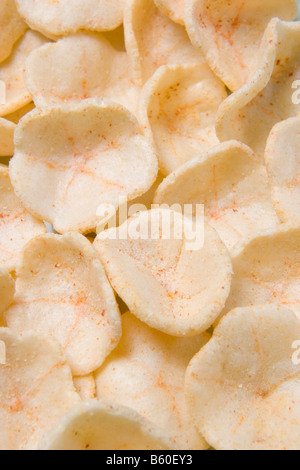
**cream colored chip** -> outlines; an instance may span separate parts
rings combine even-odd
[[[154,2],[159,9],[168,16],[174,21],[177,23],[184,25],[184,12],[185,8],[186,0],[154,0]]]
[[[130,59],[134,77],[139,86],[143,84],[154,74],[159,66],[170,64],[179,64],[200,62],[204,61],[203,55],[192,46],[185,30],[183,26],[174,23],[157,8],[152,0],[129,0],[125,11],[124,18],[125,40],[127,50]]]
[[[187,204],[193,204],[194,209],[199,204],[204,204],[206,221],[216,229],[223,241],[230,250],[242,239],[256,231],[275,227],[279,221],[272,203],[270,189],[266,170],[254,153],[245,145],[235,141],[230,141],[217,146],[207,153],[185,164],[163,181],[157,191],[154,203],[171,205],[179,203],[182,208]]]
[[[82,235],[75,233],[70,233],[63,236],[51,234],[47,234],[36,238],[27,245],[24,251],[21,267],[17,271],[15,302],[5,314],[7,325],[15,332],[19,334],[32,329],[38,333],[55,339],[63,348],[74,376],[88,375],[101,366],[105,358],[117,345],[121,336],[121,322],[120,315],[113,292],[109,284],[96,252],[89,242]]]
[[[74,377],[73,380],[75,388],[80,397],[83,401],[87,401],[95,398],[96,396],[96,383],[93,375],[91,373],[90,375],[79,377]]]
[[[0,266],[0,327],[5,325],[4,324],[2,316],[2,315],[13,302],[15,290],[15,284],[13,279],[9,274],[4,268]]]
[[[76,32],[82,29],[84,30],[101,31],[112,30],[118,27],[123,22],[123,16],[124,0],[49,0],[15,0],[20,14],[31,28],[51,37],[65,35]]]
[[[46,232],[45,225],[29,214],[16,196],[10,181],[8,167],[0,164],[0,265],[4,266],[10,272],[15,270],[19,265],[22,252],[24,247],[29,241],[37,236]]]
[[[15,4],[15,0],[2,0],[0,8],[0,63],[9,57],[15,43],[25,32],[28,27],[21,18],[18,12]]]
[[[187,371],[185,388],[188,403],[196,424],[211,446],[218,450],[298,450],[300,445],[300,367],[294,360],[294,342],[300,339],[300,323],[292,311],[272,305],[241,308],[229,313],[222,321],[215,331],[212,339],[192,360]]]
[[[219,108],[216,126],[217,135],[221,141],[236,139],[248,145],[259,155],[263,155],[267,139],[274,125],[280,121],[296,116],[299,112],[299,106],[295,96],[295,86],[300,78],[300,22],[283,22],[275,18],[270,23],[265,34],[261,50],[261,58],[258,63],[257,70],[245,85],[226,99]]]
[[[153,76],[145,86],[142,94],[141,101],[140,117],[147,137],[153,141],[158,151],[160,168],[163,173],[168,174],[190,159],[220,143],[215,132],[215,120],[219,106],[227,96],[225,87],[220,80],[215,77],[206,63],[201,64],[175,65],[161,67]]]
[[[14,153],[14,132],[16,127],[15,124],[6,119],[0,118],[0,157],[12,156]]]
[[[206,449],[207,445],[192,423],[191,417],[186,407],[183,390],[185,371],[191,359],[204,345],[209,340],[209,335],[205,334],[191,338],[175,338],[151,329],[132,315],[128,313],[122,316],[123,337],[119,345],[96,374],[97,392],[98,399],[111,400],[134,409],[151,422],[159,427],[175,441],[176,449],[185,450],[195,449],[200,450]]]
[[[132,217],[118,229],[113,229],[100,233],[94,243],[113,287],[124,301],[132,313],[151,327],[168,334],[180,337],[197,335],[209,328],[223,309],[230,290],[232,265],[228,252],[215,231],[209,226],[204,226],[200,216],[196,227],[191,227],[191,219],[172,210],[162,209],[153,209],[152,211],[142,212]],[[203,235],[206,240],[203,247]]]
[[[300,316],[300,227],[290,227],[284,225],[276,229],[259,233],[244,242],[233,251],[233,269],[234,275],[232,281],[232,290],[225,309],[225,313],[234,308],[252,305],[258,305],[266,303],[274,303],[290,308]]]
[[[16,336],[8,329],[0,328],[0,340],[5,346],[5,359],[4,364],[0,364],[0,419],[1,423],[0,432],[0,450],[35,450],[40,440],[48,429],[52,428],[56,422],[76,404],[81,400],[75,391],[73,386],[71,373],[58,347],[32,332],[24,333],[22,337]]]
[[[297,222],[300,226],[300,156],[299,152],[300,144],[300,117],[296,117],[282,122],[274,126],[267,142],[265,157],[268,172],[270,177],[272,188],[272,195],[275,207],[282,222]]]
[[[34,111],[23,118],[16,130],[15,136],[16,152],[10,164],[10,174],[15,191],[28,209],[39,218],[52,223],[57,232],[79,231],[87,233],[95,228],[102,220],[101,210],[106,204],[118,208],[121,196],[131,200],[146,192],[155,181],[158,170],[157,158],[151,145],[140,133],[140,127],[135,117],[123,107],[112,103],[95,100],[87,100],[75,106],[49,108]]]
[[[135,114],[139,95],[139,89],[130,78],[128,57],[126,53],[117,51],[104,37],[99,34],[81,32],[60,40],[56,43],[46,45],[34,51],[29,57],[26,63],[25,80],[28,89],[32,95],[36,106],[40,107],[61,104],[76,104],[84,99],[96,97],[105,97],[123,105]]]
[[[186,27],[193,44],[203,52],[210,66],[217,76],[232,90],[237,90],[246,83],[256,69],[260,53],[260,45],[266,28],[270,20],[276,16],[284,20],[294,20],[297,13],[297,2],[293,0],[253,0],[249,1],[241,0],[195,0],[187,0],[185,15]]]
[[[164,435],[162,431],[155,427],[132,410],[109,402],[96,401],[92,401],[77,405],[70,411],[52,431],[46,434],[39,446],[40,450],[126,450],[167,450],[171,448],[172,444]]]
[[[8,114],[13,113],[31,102],[32,98],[25,85],[23,73],[24,71],[24,63],[26,59],[33,50],[44,44],[47,40],[39,34],[32,31],[27,31],[23,37],[15,46],[12,55],[4,62],[0,66],[0,80],[5,84],[5,94],[6,104],[0,104],[0,116],[4,116]]]

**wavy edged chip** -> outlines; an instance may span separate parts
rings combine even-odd
[[[63,348],[74,376],[88,375],[101,366],[105,358],[117,345],[121,336],[121,322],[120,315],[113,292],[109,284],[96,252],[88,240],[80,234],[70,233],[63,236],[51,234],[45,234],[31,241],[25,248],[21,265],[17,272],[15,302],[5,314],[6,323],[14,332],[19,333],[34,329],[38,333],[55,339]]]
[[[15,283],[13,279],[10,275],[7,270],[0,266],[0,327],[3,326],[3,322],[2,315],[13,302],[15,290]]]
[[[120,406],[109,402],[96,401],[92,401],[77,405],[64,417],[56,428],[54,427],[52,431],[46,434],[39,446],[40,450],[167,450],[171,448],[172,444],[164,435],[162,431],[154,426],[131,409]]]
[[[80,397],[83,401],[88,401],[96,398],[96,384],[95,379],[93,374],[92,374],[84,376],[80,377],[74,377],[73,380],[74,385],[76,390]]]
[[[192,46],[185,30],[183,26],[174,23],[155,6],[153,0],[129,0],[124,13],[124,21],[125,39],[126,47],[132,67],[133,75],[138,85],[143,85],[154,73],[159,66],[170,64],[202,62],[204,61],[203,55]]]
[[[300,143],[300,117],[295,117],[287,120],[275,125],[268,139],[265,154],[266,164],[272,187],[272,196],[275,207],[282,222],[291,222],[300,224],[300,157],[299,153]]]
[[[270,23],[265,34],[261,50],[261,58],[258,62],[257,70],[245,85],[226,99],[219,108],[216,124],[217,135],[221,141],[236,139],[248,145],[259,155],[263,155],[268,136],[275,124],[281,121],[297,115],[299,111],[299,106],[293,103],[293,96],[294,92],[293,85],[300,77],[300,22],[283,22],[275,18]]]
[[[207,445],[195,428],[185,404],[185,400],[183,391],[185,371],[191,359],[204,345],[210,337],[207,333],[191,338],[175,338],[153,330],[129,313],[122,316],[122,323],[123,335],[120,343],[117,348],[109,357],[102,367],[96,374],[97,392],[98,399],[111,400],[134,409],[140,414],[159,427],[174,440],[177,449],[185,450],[194,449],[201,450],[206,449]]]
[[[141,98],[140,113],[141,122],[144,127],[146,136],[154,142],[158,151],[160,168],[163,173],[168,174],[176,169],[182,164],[219,143],[215,130],[215,120],[219,106],[228,96],[224,85],[212,72],[206,63],[200,64],[174,65],[160,67],[144,87]]]
[[[70,370],[59,348],[45,339],[32,332],[24,333],[22,337],[16,336],[8,329],[0,328],[0,340],[5,344],[5,364],[0,366],[0,419],[1,423],[0,434],[0,450],[35,450],[44,433],[53,427],[55,423],[80,401],[79,397],[75,391]]]
[[[87,100],[78,105],[64,107],[59,106],[29,113],[20,123],[15,133],[15,154],[10,164],[10,175],[15,191],[28,209],[36,216],[53,224],[57,232],[79,231],[87,234],[102,221],[97,215],[100,204],[112,204],[117,210],[120,196],[130,200],[143,194],[151,187],[156,178],[158,170],[157,158],[151,145],[140,133],[140,127],[135,117],[126,109],[113,103],[96,100]]]
[[[14,133],[16,126],[15,124],[10,121],[6,119],[0,118],[0,157],[4,157],[11,156],[14,154]]]
[[[232,254],[233,268],[234,275],[232,281],[232,289],[225,310],[228,311],[234,308],[252,305],[258,305],[266,303],[273,303],[288,307],[300,316],[300,227],[295,227],[283,225],[273,230],[270,230],[256,234],[236,247]]]
[[[185,8],[186,0],[154,0],[155,5],[165,14],[171,19],[175,22],[184,25],[184,12]]]
[[[0,116],[4,116],[18,110],[31,102],[32,98],[25,85],[23,76],[24,68],[24,63],[26,59],[32,51],[48,41],[47,39],[35,32],[31,31],[27,31],[23,37],[17,42],[11,56],[4,62],[0,64],[0,80],[4,82],[6,87],[6,104],[0,104]]]
[[[82,30],[102,31],[113,30],[120,26],[123,20],[123,16],[124,0],[60,0],[56,1],[42,0],[16,0],[17,7],[20,14],[31,28],[49,36],[58,36],[67,35]]]
[[[249,1],[239,0],[194,0],[189,0],[186,5],[185,19],[187,30],[194,46],[200,49],[204,54],[210,66],[215,73],[232,91],[237,90],[246,83],[256,69],[260,53],[260,45],[269,22],[273,17],[278,17],[284,20],[294,20],[297,12],[297,2],[293,0],[253,0]]]
[[[223,241],[230,250],[242,239],[255,231],[272,228],[280,223],[272,203],[271,196],[266,169],[250,148],[236,141],[230,141],[217,146],[207,153],[188,162],[164,180],[156,192],[155,203],[172,205],[179,204],[184,208],[184,204],[204,204],[206,219],[209,224],[216,229]]]
[[[16,196],[10,181],[8,167],[0,165],[0,264],[10,272],[15,270],[19,265],[24,246],[32,239],[41,234],[45,233],[46,229],[44,224],[33,217],[24,207]]]
[[[18,12],[15,4],[15,0],[2,0],[0,10],[0,42],[1,46],[0,51],[0,63],[7,59],[11,53],[14,45],[17,40],[23,35],[28,27],[21,18]]]
[[[180,337],[197,335],[209,328],[222,310],[230,290],[232,266],[228,251],[212,228],[199,222],[197,229],[189,226],[190,219],[184,218],[182,214],[168,209],[153,209],[152,211],[142,212],[132,217],[118,229],[111,229],[99,234],[94,243],[113,287],[128,306],[132,313],[151,327],[168,334]],[[201,237],[204,233],[206,241],[201,249]],[[139,239],[140,233],[146,239]],[[185,234],[180,233],[183,226]]]
[[[186,395],[190,409],[199,430],[213,447],[218,450],[298,450],[300,445],[300,366],[293,363],[292,358],[293,353],[292,344],[300,339],[300,322],[291,310],[271,305],[236,309],[225,316],[215,331],[211,340],[192,360],[187,371],[185,385]]]
[[[26,85],[32,96],[37,107],[52,106],[59,104],[75,104],[87,98],[100,97],[105,97],[123,105],[135,113],[140,89],[131,81],[129,74],[129,61],[126,53],[118,51],[100,34],[81,32],[60,40],[56,43],[50,43],[34,51],[29,57],[26,63],[25,77]]]

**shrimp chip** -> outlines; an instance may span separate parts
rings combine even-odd
[[[98,399],[111,400],[134,409],[162,430],[175,441],[176,449],[186,450],[193,449],[201,450],[206,449],[207,445],[194,426],[186,406],[183,390],[186,369],[191,359],[204,345],[209,340],[209,335],[205,334],[191,338],[175,338],[153,330],[141,322],[132,315],[128,313],[122,316],[123,336],[119,345],[96,374],[97,391]]]
[[[282,222],[297,222],[300,226],[300,157],[299,153],[300,141],[300,117],[296,117],[282,122],[276,125],[273,129],[270,135],[267,143],[265,155],[266,163],[272,186],[272,195],[274,204]]]
[[[4,268],[0,267],[0,326],[4,326],[3,325],[2,313],[13,303],[13,301],[15,290],[15,284],[13,279],[9,274]]]
[[[1,46],[0,51],[0,63],[9,57],[12,51],[13,47],[15,43],[25,32],[28,27],[27,26],[18,13],[15,3],[15,0],[2,0],[0,8],[0,42]]]
[[[130,59],[134,77],[139,86],[144,84],[154,73],[160,66],[170,64],[204,62],[203,55],[193,47],[183,26],[174,23],[157,8],[152,0],[129,0],[124,15],[124,24],[126,48]]]
[[[165,203],[170,205],[179,204],[183,208],[185,204],[204,204],[207,222],[216,229],[224,243],[231,250],[237,242],[256,231],[271,228],[279,224],[279,221],[272,203],[271,196],[266,169],[252,151],[242,143],[231,141],[218,145],[209,152],[185,164],[163,181],[156,193],[155,202],[159,204]]]
[[[101,366],[105,358],[117,345],[121,336],[121,324],[120,315],[113,292],[109,284],[96,252],[88,240],[80,234],[70,233],[63,236],[51,234],[45,234],[31,241],[25,248],[21,265],[17,273],[15,302],[5,314],[6,324],[16,333],[22,333],[29,330],[33,330],[38,333],[55,339],[63,348],[74,376],[88,375]]]
[[[147,421],[132,410],[109,402],[97,401],[90,401],[76,406],[63,418],[57,427],[54,427],[52,431],[46,434],[39,446],[41,450],[127,450],[169,450],[173,442],[169,442],[160,429],[156,428]]]
[[[158,169],[157,158],[151,145],[140,133],[140,127],[135,117],[123,107],[112,103],[95,100],[85,100],[81,104],[67,107],[59,106],[29,113],[20,123],[16,130],[15,137],[16,148],[14,157],[10,164],[10,174],[15,191],[29,211],[41,219],[52,223],[57,232],[79,231],[83,233],[90,233],[101,221],[100,209],[106,205],[118,208],[121,196],[131,200],[145,193],[156,180]]]
[[[155,5],[164,13],[177,23],[184,25],[184,12],[185,8],[186,0],[154,0]]]
[[[31,28],[51,37],[65,35],[76,32],[82,29],[84,30],[101,31],[112,30],[120,26],[123,20],[123,10],[124,0],[61,0],[57,1],[41,0],[16,0],[17,7],[20,14]]]
[[[29,241],[37,236],[46,232],[45,225],[36,219],[30,214],[26,210],[16,196],[10,181],[8,167],[0,165],[0,264],[10,272],[15,270],[19,264],[23,248]]]
[[[82,32],[60,40],[56,43],[50,43],[34,51],[29,57],[26,64],[25,81],[37,107],[50,106],[61,104],[76,104],[84,99],[96,97],[105,97],[123,105],[135,113],[136,111],[139,93],[139,89],[131,80],[129,74],[129,64],[127,54],[116,50],[111,45],[102,35]]]
[[[151,327],[168,334],[180,337],[197,335],[209,328],[222,311],[230,290],[232,266],[228,251],[212,227],[204,226],[200,216],[195,229],[190,218],[172,210],[162,209],[154,209],[134,215],[118,229],[110,229],[99,234],[95,241],[94,246],[98,251],[112,285],[134,315]]]
[[[291,310],[271,305],[240,308],[226,315],[215,331],[212,339],[192,360],[187,370],[185,387],[188,403],[198,429],[216,450],[298,450],[300,445],[300,366],[293,361],[293,344],[300,339],[300,322]]]
[[[275,18],[270,22],[263,41],[261,57],[256,71],[248,82],[240,89],[227,98],[220,107],[217,118],[216,127],[217,135],[221,141],[236,139],[248,145],[259,155],[263,155],[268,137],[274,125],[280,121],[296,116],[299,112],[299,106],[293,96],[295,92],[294,87],[300,77],[300,22],[283,22]]]
[[[275,303],[289,308],[295,312],[300,316],[300,227],[291,227],[282,225],[278,228],[257,234],[237,247],[233,253],[233,270],[234,274],[232,282],[232,290],[225,311],[228,311],[234,308],[252,305],[258,305],[266,303]]]
[[[146,136],[154,141],[158,151],[160,168],[163,173],[168,174],[176,169],[182,164],[219,143],[215,130],[215,120],[219,106],[227,96],[226,88],[219,79],[215,77],[206,63],[200,64],[162,66],[148,82],[143,91],[141,103],[141,122],[144,126]]]
[[[45,433],[80,400],[73,386],[71,373],[59,348],[45,339],[31,332],[25,333],[22,337],[16,336],[8,329],[0,328],[0,340],[5,344],[5,363],[0,366],[0,419],[1,423],[0,434],[0,450],[35,450],[39,442]]]
[[[0,157],[12,156],[14,153],[14,138],[15,124],[6,119],[0,118]]]
[[[95,398],[96,396],[96,383],[93,375],[91,373],[90,375],[79,377],[74,377],[73,380],[75,388],[80,397],[83,401],[87,401]]]
[[[276,16],[284,20],[294,20],[297,12],[297,2],[293,0],[253,0],[255,1],[233,0],[229,4],[227,0],[188,0],[185,18],[188,32],[193,44],[204,53],[209,64],[218,77],[232,90],[236,90],[245,84],[256,69],[260,53],[260,45],[266,28],[270,20]]]
[[[24,68],[24,62],[32,51],[46,42],[48,41],[37,33],[28,30],[15,46],[12,55],[4,62],[0,66],[0,81],[4,82],[6,90],[6,104],[0,104],[0,117],[14,112],[31,102],[32,98],[25,85],[23,76]]]

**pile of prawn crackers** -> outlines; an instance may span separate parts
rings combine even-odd
[[[300,450],[300,27],[295,0],[0,0],[0,450]],[[199,226],[199,207],[204,208],[201,240],[195,245],[187,231],[178,232],[181,225]],[[121,215],[124,200],[127,205],[125,220]],[[137,237],[144,228],[150,236]]]

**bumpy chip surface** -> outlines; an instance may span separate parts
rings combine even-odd
[[[8,167],[0,164],[0,265],[4,266],[10,272],[15,270],[19,264],[23,248],[29,241],[37,236],[46,232],[45,225],[29,214],[16,196],[10,181]]]
[[[99,234],[94,244],[99,253],[104,266],[113,287],[128,306],[132,313],[151,327],[178,337],[194,336],[208,329],[221,312],[229,293],[231,280],[231,261],[227,250],[215,231],[209,226],[204,227],[201,221],[190,232],[187,222],[181,214],[168,209],[153,209],[152,211],[142,212],[131,218],[117,230],[111,229]],[[205,241],[203,248],[201,237],[204,233]],[[146,239],[139,239],[140,234]],[[187,240],[193,240],[192,244]]]
[[[242,239],[256,231],[275,227],[279,221],[272,203],[270,189],[266,170],[256,155],[247,146],[235,141],[230,141],[217,146],[209,152],[185,164],[163,181],[156,193],[155,203],[172,205],[179,203],[183,209],[184,204],[204,204],[207,222],[216,229],[223,241],[230,250]]]
[[[159,427],[175,441],[177,449],[185,450],[192,449],[202,450],[208,447],[194,426],[186,406],[183,392],[185,371],[191,359],[204,345],[209,340],[209,335],[205,334],[187,339],[175,338],[153,330],[129,313],[122,316],[123,337],[119,345],[96,374],[97,392],[98,399],[111,400],[134,409]]]
[[[52,337],[63,347],[74,376],[87,375],[100,367],[106,357],[119,342],[121,335],[121,321],[115,298],[96,253],[89,241],[79,234],[71,233],[63,236],[48,234],[38,237],[27,245],[24,251],[21,268],[17,271],[15,302],[5,314],[6,323],[14,332],[19,333],[33,329],[37,333]]]
[[[155,6],[153,0],[129,0],[124,13],[124,23],[126,47],[131,63],[134,78],[139,85],[144,84],[160,66],[170,64],[191,63],[204,61],[203,55],[193,47],[183,26],[174,23]]]
[[[20,14],[31,28],[51,37],[65,35],[76,32],[81,29],[85,30],[100,31],[112,30],[118,27],[122,23],[123,17],[123,10],[124,0],[56,0],[52,1],[46,0],[16,0],[17,7]]]
[[[15,288],[15,284],[13,279],[6,270],[2,267],[0,267],[0,327],[3,326],[3,320],[2,315],[4,311],[12,304],[14,296]]]
[[[0,157],[12,156],[14,152],[14,138],[15,124],[6,119],[0,118]]]
[[[96,395],[96,383],[93,374],[88,375],[80,377],[74,377],[73,380],[75,388],[81,399],[84,401],[95,399]]]
[[[0,328],[0,340],[5,344],[5,363],[0,365],[0,418],[1,422],[0,435],[0,450],[35,450],[40,440],[46,431],[52,428],[56,422],[76,404],[81,400],[74,389],[70,370],[58,347],[50,343],[44,338],[38,336],[32,332],[23,334],[22,337],[16,336],[8,329]]]
[[[186,373],[186,394],[191,412],[199,429],[211,445],[218,450],[297,450],[300,444],[300,365],[294,365],[292,344],[300,338],[300,323],[292,311],[272,305],[265,305],[250,308],[238,309],[227,314],[215,331],[212,339],[192,360]]]
[[[232,281],[232,289],[225,309],[225,313],[234,308],[252,305],[258,305],[266,303],[275,303],[279,305],[286,306],[295,312],[300,316],[300,228],[296,227],[295,228],[283,225],[276,229],[257,234],[237,247],[233,253],[233,269],[234,275]]]
[[[25,81],[37,107],[50,106],[60,104],[76,104],[84,99],[96,97],[105,97],[123,105],[135,113],[139,94],[139,89],[130,78],[128,57],[125,52],[117,51],[101,34],[81,32],[62,39],[55,43],[48,44],[38,49],[31,54],[26,62]]]
[[[132,410],[109,402],[96,401],[92,401],[75,406],[61,421],[58,426],[48,433],[38,447],[42,450],[168,450],[172,444],[164,436],[163,432],[155,427]]]
[[[294,99],[295,85],[300,78],[300,22],[283,22],[278,19],[274,18],[270,23],[266,31],[261,50],[261,55],[256,71],[245,85],[226,99],[219,108],[216,126],[217,135],[221,141],[235,139],[249,145],[258,155],[263,155],[267,139],[274,125],[280,121],[296,116],[299,112],[299,106]]]
[[[276,16],[284,20],[292,20],[296,17],[297,9],[297,4],[295,0],[253,0],[249,1],[239,0],[194,0],[187,0],[185,16],[186,27],[193,44],[203,52],[211,68],[224,82],[230,90],[236,90],[245,84],[256,69],[259,56],[261,42],[266,28],[270,20]]]
[[[128,110],[114,103],[95,100],[85,100],[81,104],[67,107],[59,106],[29,113],[20,123],[15,133],[16,151],[10,165],[10,175],[15,191],[25,205],[34,215],[53,224],[57,232],[79,231],[87,233],[95,228],[101,220],[97,214],[102,205],[109,204],[118,209],[120,196],[130,200],[143,194],[151,187],[156,178],[158,170],[157,158],[151,145],[141,134],[139,125],[136,119]]]
[[[154,0],[154,2],[159,9],[168,16],[174,21],[177,23],[184,25],[184,12],[185,8],[186,0]]]
[[[163,173],[168,174],[176,169],[182,164],[219,143],[215,130],[215,121],[218,109],[221,104],[227,96],[225,86],[212,72],[206,63],[196,64],[163,66],[157,71],[145,86],[142,94],[140,118],[145,130],[146,136],[154,141],[158,152],[160,168]]]
[[[0,104],[0,117],[14,112],[21,108],[32,101],[32,98],[25,85],[24,78],[24,63],[26,59],[33,50],[44,44],[47,40],[39,34],[32,31],[27,31],[23,37],[17,42],[10,57],[0,65],[0,81],[4,82],[6,90],[6,100],[5,104]]]
[[[1,44],[0,53],[0,63],[9,57],[15,43],[25,32],[28,27],[27,26],[18,13],[15,3],[15,0],[2,0],[0,8],[0,46]]]
[[[272,195],[275,207],[279,215],[282,222],[296,222],[300,224],[300,156],[299,152],[300,144],[300,118],[296,117],[287,120],[275,125],[268,139],[266,148],[265,157],[268,173],[269,174],[272,188]]]

